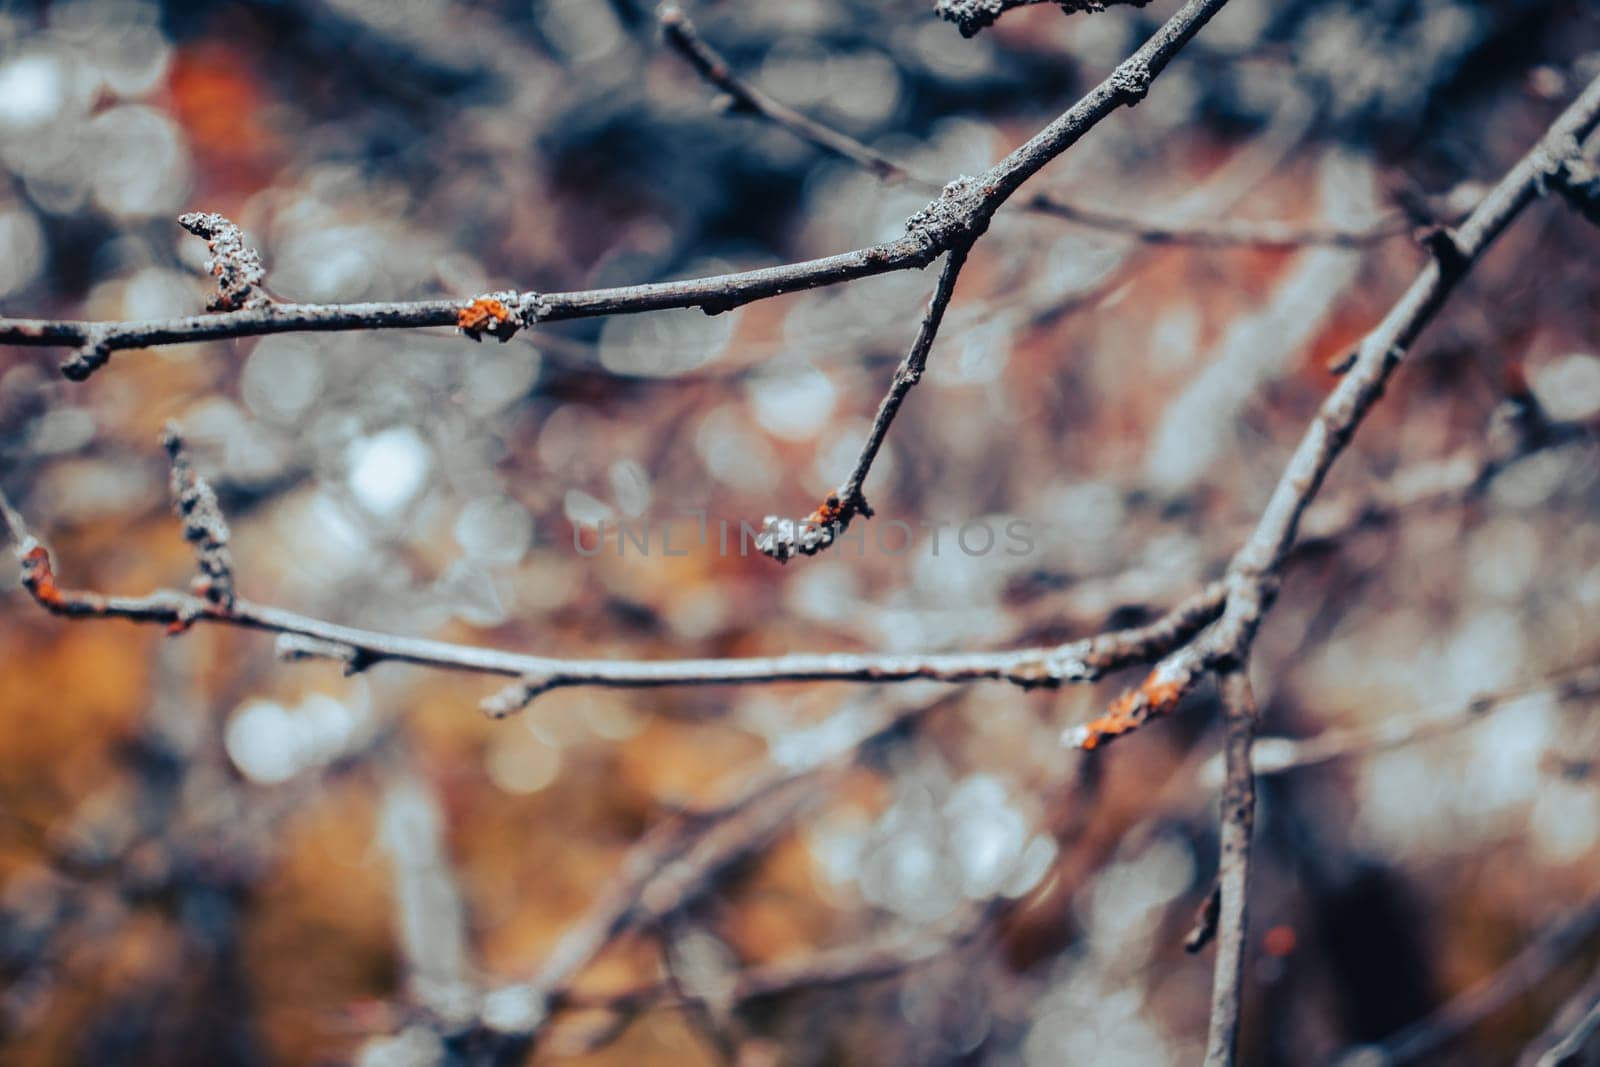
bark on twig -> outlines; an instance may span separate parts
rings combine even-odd
[[[981,232],[994,212],[1040,169],[1068,149],[1108,115],[1139,102],[1175,56],[1228,1],[1190,0],[1100,84],[1029,140],[976,177],[954,184],[913,218],[904,236],[872,246],[818,259],[710,277],[564,293],[523,292],[492,295],[507,309],[504,329],[530,327],[538,323],[694,306],[713,314],[772,296],[928,265]],[[63,367],[68,376],[80,381],[104,364],[115,350],[297,331],[319,332],[460,325],[463,311],[478,302],[430,300],[327,305],[274,303],[261,307],[163,320],[112,322],[0,319],[0,344],[76,347],[79,355]]]
[[[193,546],[200,574],[195,583],[195,590],[206,600],[225,611],[232,609],[235,599],[233,562],[229,546],[230,532],[215,493],[207,481],[194,470],[178,425],[169,422],[163,432],[162,444],[171,462],[170,485],[175,511],[181,520],[183,537]]]
[[[777,516],[768,516],[755,543],[760,551],[783,564],[797,555],[813,555],[837,541],[856,516],[871,518],[873,512],[866,499],[862,487],[903,401],[920,380],[970,247],[970,242],[950,250],[913,344],[894,374],[888,391],[882,400],[854,469],[842,486],[805,520],[795,523]]]
[[[564,659],[366,631],[235,598],[230,605],[169,589],[142,596],[113,596],[61,587],[48,548],[30,535],[7,503],[8,524],[22,536],[16,545],[24,584],[39,606],[66,618],[122,619],[184,628],[203,622],[271,632],[290,637],[289,656],[298,659],[325,653],[355,672],[385,661],[519,678],[517,685],[488,701],[485,710],[498,716],[513,713],[538,695],[555,688],[585,686],[640,688],[686,685],[764,684],[799,681],[890,682],[1002,680],[1026,689],[1094,680],[1121,667],[1147,662],[1181,645],[1217,616],[1223,599],[1221,586],[1203,588],[1153,623],[1052,646],[991,652],[912,654],[829,653],[722,659],[644,661]]]
[[[1257,710],[1244,664],[1219,678],[1225,722],[1225,749],[1227,777],[1222,794],[1215,965],[1209,1031],[1205,1061],[1206,1067],[1225,1067],[1235,1063],[1248,936],[1248,880],[1255,805],[1255,784],[1251,761],[1251,748],[1256,730]]]

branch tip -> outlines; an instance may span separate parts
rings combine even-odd
[[[247,243],[240,227],[219,213],[192,212],[178,216],[178,223],[190,233],[205,240],[212,257],[205,264],[206,270],[217,279],[217,294],[207,305],[208,310],[217,312],[232,311],[264,307],[271,303],[270,298],[257,289],[264,284],[265,273],[259,253]]]
[[[504,719],[524,709],[542,694],[563,684],[562,679],[555,675],[533,676],[529,675],[522,678],[480,702],[480,710],[491,719]]]
[[[233,563],[229,548],[230,532],[216,496],[208,482],[193,469],[179,425],[169,421],[163,429],[161,442],[171,461],[170,487],[176,513],[183,521],[183,538],[193,546],[199,573],[194,584],[195,592],[208,602],[226,611],[232,609],[235,601]],[[186,629],[195,619],[181,617],[172,625]]]

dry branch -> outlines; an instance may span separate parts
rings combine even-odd
[[[1256,775],[1276,775],[1346,757],[1382,752],[1459,730],[1529,698],[1548,695],[1553,700],[1566,702],[1600,697],[1600,665],[1590,665],[1559,673],[1536,682],[1481,695],[1462,705],[1406,718],[1391,718],[1369,728],[1326,731],[1313,737],[1297,739],[1278,737],[1257,739],[1251,760]]]
[[[225,610],[232,608],[235,598],[233,563],[228,545],[230,532],[215,494],[208,482],[194,471],[180,430],[175,423],[168,423],[162,434],[162,444],[171,459],[170,486],[175,510],[183,523],[183,536],[194,548],[199,572],[195,590],[206,600]]]
[[[893,240],[842,254],[778,266],[703,278],[563,293],[528,292],[491,294],[506,310],[506,329],[531,327],[539,323],[694,306],[714,314],[768,297],[906,269],[923,268],[983,231],[993,213],[1035,174],[1113,112],[1143,100],[1155,78],[1228,0],[1190,0],[1100,84],[1029,140],[976,177],[959,179],[908,222],[906,234]],[[461,325],[462,312],[478,302],[431,300],[325,305],[272,303],[262,307],[162,320],[115,322],[0,319],[0,344],[75,347],[81,354],[63,367],[74,378],[88,377],[117,350],[296,331],[319,332]]]
[[[1147,720],[1169,713],[1207,671],[1234,666],[1248,654],[1256,629],[1275,595],[1281,570],[1293,547],[1301,521],[1336,459],[1345,449],[1364,416],[1379,399],[1390,376],[1464,276],[1522,210],[1538,198],[1550,174],[1567,158],[1568,147],[1600,125],[1600,81],[1598,77],[1558,118],[1538,144],[1513,167],[1455,231],[1443,234],[1450,252],[1435,255],[1390,312],[1361,343],[1356,360],[1323,404],[1294,452],[1250,538],[1232,559],[1227,573],[1227,605],[1219,622],[1197,641],[1162,661],[1139,687],[1124,695],[1102,716],[1065,734],[1066,742],[1090,749],[1140,727]]]
[[[638,688],[701,684],[759,684],[806,681],[882,683],[922,680],[957,682],[992,679],[1031,689],[1094,680],[1116,669],[1153,660],[1179,646],[1216,618],[1224,596],[1220,584],[1200,590],[1153,623],[1052,646],[977,653],[901,654],[833,653],[723,659],[644,661],[562,659],[362,630],[235,598],[230,605],[168,589],[133,597],[65,589],[58,583],[49,549],[29,533],[20,516],[0,498],[22,568],[22,582],[40,606],[61,617],[115,619],[180,627],[206,623],[272,632],[288,637],[285,658],[316,656],[338,659],[353,673],[385,661],[519,678],[515,686],[486,702],[485,710],[497,716],[511,713],[550,689],[583,686]]]
[[[798,523],[769,515],[755,544],[763,553],[783,563],[797,555],[815,555],[836,541],[857,515],[868,518],[874,514],[865,497],[862,487],[903,401],[923,375],[929,355],[971,245],[969,241],[950,250],[914,342],[894,374],[891,384],[879,407],[856,464],[845,483],[806,519]]]

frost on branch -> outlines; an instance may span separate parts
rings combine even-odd
[[[1142,8],[1149,0],[937,0],[935,10],[940,17],[955,24],[964,37],[971,37],[997,21],[1006,11],[1039,3],[1057,3],[1065,14],[1080,12],[1098,12],[1119,3]]]

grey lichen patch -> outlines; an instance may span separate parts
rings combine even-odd
[[[230,532],[213,489],[193,468],[179,427],[170,421],[163,430],[162,444],[169,456],[171,465],[170,486],[175,511],[183,521],[183,538],[193,546],[200,573],[195,583],[196,591],[208,601],[226,610],[231,610],[235,600],[233,562],[229,548]]]
[[[1115,70],[1111,79],[1112,86],[1119,95],[1130,104],[1143,100],[1148,94],[1153,76],[1147,64],[1137,57],[1132,57]]]
[[[256,289],[264,283],[265,272],[258,252],[247,244],[241,229],[225,217],[216,213],[193,212],[181,215],[178,220],[181,226],[192,234],[205,240],[212,255],[204,266],[217,280],[218,294],[206,305],[210,311],[232,311],[266,306],[270,299]]]
[[[967,231],[980,230],[985,219],[986,188],[982,182],[970,176],[963,175],[949,182],[937,197],[907,219],[906,234],[923,239],[930,247],[941,249],[949,247],[955,234]]]
[[[783,564],[798,556],[815,555],[830,546],[838,537],[842,527],[837,522],[821,523],[809,520],[798,520],[772,515],[766,517],[754,543],[758,551]]]

